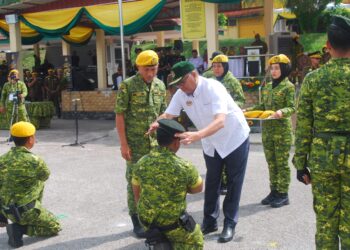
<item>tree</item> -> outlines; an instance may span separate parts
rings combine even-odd
[[[288,8],[297,16],[301,30],[304,32],[316,32],[320,16],[322,15],[322,13],[326,8],[328,3],[335,2],[336,5],[342,1],[338,0],[332,1],[334,0],[286,0],[286,7]]]
[[[219,27],[223,27],[227,25],[227,18],[223,13],[219,13],[221,14],[218,14],[218,23]]]

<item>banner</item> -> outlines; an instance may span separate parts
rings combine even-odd
[[[182,30],[182,34],[183,40],[197,40],[206,38],[206,30],[205,7],[205,3],[200,0],[181,0],[180,4],[181,10]]]

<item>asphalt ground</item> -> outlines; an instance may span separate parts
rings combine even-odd
[[[132,232],[132,226],[128,213],[126,200],[125,162],[121,157],[118,140],[114,127],[114,121],[96,120],[79,120],[79,135],[78,142],[83,142],[84,147],[76,146],[64,146],[75,142],[74,120],[52,120],[51,128],[39,130],[37,134],[37,143],[32,151],[42,157],[48,165],[51,171],[50,177],[46,184],[43,205],[55,214],[61,222],[63,229],[58,236],[50,238],[36,238],[24,237],[24,246],[20,249],[118,249],[147,249],[144,245],[144,240],[135,238]],[[238,249],[251,250],[278,249],[303,250],[314,249],[315,218],[312,207],[311,187],[297,182],[295,171],[291,164],[290,205],[278,209],[260,205],[260,201],[269,193],[268,171],[262,148],[260,134],[251,134],[251,145],[249,158],[240,206],[240,218],[233,241],[223,244],[217,242],[218,235],[222,229],[223,223],[222,212],[219,221],[219,231],[205,236],[205,249]],[[178,155],[193,162],[204,178],[206,171],[200,143],[181,147]],[[199,224],[203,218],[203,193],[187,196],[188,210]],[[4,142],[8,135],[8,131],[0,130],[0,154],[7,152],[11,146]],[[10,249],[7,244],[7,236],[5,228],[0,228],[0,249]]]

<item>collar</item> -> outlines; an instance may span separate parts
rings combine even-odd
[[[194,97],[196,97],[200,95],[203,83],[202,84],[203,78],[202,76],[198,76],[198,80],[196,89],[195,90],[192,95]]]

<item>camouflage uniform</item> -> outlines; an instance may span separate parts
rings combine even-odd
[[[145,133],[149,130],[149,125],[157,119],[159,115],[165,111],[166,105],[166,90],[163,82],[156,78],[148,85],[144,82],[140,74],[138,72],[136,75],[127,79],[121,83],[117,94],[115,112],[118,114],[124,113],[126,135],[127,141],[132,153],[132,160],[127,162],[126,177],[128,183],[127,187],[128,195],[128,200],[129,214],[132,215],[136,213],[136,208],[131,183],[131,176],[134,164],[143,156],[149,153],[151,149],[157,145],[156,139],[152,136],[146,136]]]
[[[214,72],[213,74],[212,68],[210,68],[201,75],[206,78],[211,78],[215,77]]]
[[[54,75],[50,76],[50,75],[46,77],[44,81],[45,91],[45,99],[53,102],[55,107],[56,113],[56,114],[59,118],[61,114],[59,99],[60,99],[60,82],[58,78]]]
[[[339,59],[332,59],[322,67],[308,74],[304,80],[301,90],[297,113],[297,122],[294,163],[296,169],[301,170],[306,166],[311,170],[312,188],[314,199],[314,208],[317,223],[316,244],[317,249],[339,249],[339,237],[341,242],[341,249],[350,249],[350,198],[349,194],[350,186],[350,89],[349,81],[350,77],[350,58],[341,58]]]
[[[12,221],[24,226],[27,226],[26,234],[30,236],[52,236],[57,234],[61,229],[60,225],[55,216],[41,205],[44,187],[44,182],[48,179],[50,172],[44,161],[32,153],[24,147],[14,147],[8,152],[0,157],[0,197],[3,208],[3,214]],[[5,213],[4,209],[12,204],[16,204],[18,207],[26,205],[34,201],[35,201],[35,207],[22,213],[20,221],[17,221],[12,214]]]
[[[24,82],[20,81],[16,83],[6,82],[2,90],[0,105],[1,106],[6,108],[6,113],[7,127],[9,124],[11,119],[13,106],[13,102],[9,99],[11,95],[16,93],[16,90],[20,92],[24,98],[26,97],[28,93],[27,88]],[[19,100],[18,109],[18,117],[14,117],[13,123],[14,123],[18,120],[19,121],[28,121],[28,117],[25,106],[22,100]]]
[[[281,110],[283,114],[283,118],[274,120],[268,120],[263,122],[262,127],[262,140],[266,159],[268,164],[271,190],[275,190],[281,193],[287,193],[290,182],[290,169],[288,163],[289,153],[292,143],[292,129],[290,116],[295,112],[294,97],[294,85],[286,77],[279,85],[272,89],[272,82],[268,83],[262,90],[262,100],[261,104],[256,105],[248,110],[272,110],[274,111]]]
[[[141,190],[140,199],[137,207],[140,220],[148,230],[148,225],[160,226],[164,226],[173,224],[178,220],[180,216],[186,209],[186,195],[188,189],[198,184],[200,177],[195,167],[190,163],[178,157],[166,147],[159,147],[139,160],[133,173],[133,185],[141,185]],[[185,249],[203,249],[203,237],[198,224],[193,232],[189,232],[181,227],[174,230],[169,231],[165,233],[172,245],[174,249],[184,250]]]
[[[229,70],[226,75],[224,77],[222,81],[219,81],[224,85],[228,92],[231,96],[237,105],[241,108],[244,106],[245,102],[245,98],[242,87],[240,83],[233,75]],[[215,76],[211,77],[216,80],[218,80]]]

